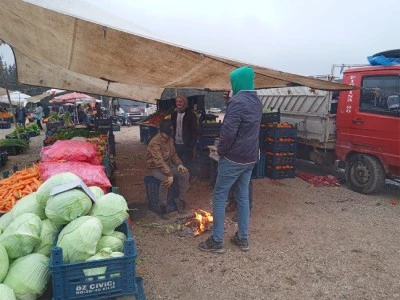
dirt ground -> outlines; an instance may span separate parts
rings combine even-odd
[[[146,146],[139,143],[139,128],[135,126],[129,128],[123,127],[120,132],[115,132],[117,169],[115,173],[116,184],[130,205],[133,222],[133,230],[138,249],[137,274],[144,277],[146,299],[362,299],[400,299],[400,221],[399,214],[400,188],[389,186],[379,195],[366,196],[351,191],[345,186],[333,188],[315,188],[298,178],[275,181],[267,179],[254,180],[254,205],[250,227],[250,252],[244,253],[229,243],[229,238],[236,230],[236,222],[226,229],[225,241],[226,253],[221,255],[204,253],[197,249],[197,244],[206,239],[209,233],[196,237],[189,236],[181,237],[174,233],[168,233],[165,227],[181,216],[176,213],[171,213],[171,220],[164,221],[147,209],[147,204],[144,180],[146,174],[145,159]],[[211,187],[208,180],[192,177],[188,200],[189,208],[211,211]],[[11,169],[14,163],[29,164],[39,159],[39,152],[44,138],[43,134],[32,139],[31,148],[28,153],[10,158],[5,169]],[[234,213],[227,213],[227,221],[231,220]]]
[[[180,237],[173,233],[167,233],[166,228],[155,228],[153,223],[168,225],[181,216],[173,212],[171,220],[163,221],[145,207],[147,202],[144,183],[146,146],[139,144],[139,127],[129,127],[115,133],[117,157],[116,183],[131,206],[134,224],[133,229],[138,248],[137,273],[145,278],[145,291],[148,299],[363,299],[400,299],[400,251],[399,218],[400,206],[395,203],[400,200],[400,190],[396,187],[388,187],[381,194],[370,196],[362,195],[351,191],[345,186],[334,188],[315,188],[298,178],[275,181],[267,179],[254,179],[254,210],[251,218],[249,242],[251,249],[245,254],[229,243],[229,238],[236,230],[236,222],[227,229],[225,241],[226,253],[221,255],[204,253],[197,249],[197,244],[207,238],[208,233],[198,237]],[[192,178],[188,197],[189,209],[201,208],[211,212],[211,187],[208,181]],[[231,220],[233,213],[227,213],[227,220]]]

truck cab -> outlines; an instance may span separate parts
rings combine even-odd
[[[367,194],[376,192],[383,188],[386,178],[400,178],[400,66],[370,66],[359,68],[351,68],[345,71],[343,77],[343,83],[357,86],[359,89],[340,93],[336,118],[336,141],[335,150],[337,159],[344,162],[346,179],[352,189],[359,192]]]

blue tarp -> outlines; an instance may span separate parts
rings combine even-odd
[[[371,56],[367,57],[368,60],[370,64],[376,66],[376,65],[380,65],[387,66],[400,64],[400,58],[389,58],[382,55],[378,56]]]

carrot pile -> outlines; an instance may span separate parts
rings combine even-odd
[[[1,180],[0,183],[0,211],[1,213],[10,211],[13,207],[17,201],[25,196],[35,192],[42,183],[39,178],[40,178],[39,168],[37,164],[34,164],[33,166],[16,172],[9,177]]]

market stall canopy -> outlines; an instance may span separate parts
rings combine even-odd
[[[41,101],[43,99],[47,97],[53,95],[49,92],[44,92],[46,93],[43,93],[39,95],[33,96],[27,99],[27,102],[32,103],[37,103]]]
[[[10,92],[10,96],[11,102],[12,104],[17,106],[21,105],[25,107],[28,99],[30,98],[30,96],[25,94],[18,91],[13,91],[15,92]],[[0,103],[5,104],[9,104],[8,98],[7,94],[0,96]]]
[[[94,5],[89,2],[73,0],[68,1],[30,0],[31,4],[23,1],[3,0],[0,3],[0,39],[12,47],[16,58],[19,81],[27,84],[51,87],[130,99],[152,103],[160,97],[164,88],[192,88],[216,90],[222,90],[230,87],[229,73],[236,68],[248,64],[194,51],[165,42],[158,41],[130,23],[121,25],[112,22],[115,15],[107,15],[108,11],[101,11]],[[253,65],[256,73],[255,85],[257,89],[264,88],[295,86],[306,86],[317,89],[328,90],[348,90],[354,87],[278,71]],[[85,20],[91,20],[97,15],[97,24]],[[110,26],[107,22],[114,23]]]
[[[93,97],[82,93],[73,92],[71,93],[70,93],[55,97],[51,100],[48,102],[53,103],[75,103],[73,102],[88,103],[94,102],[97,100]]]
[[[41,100],[50,96],[54,96],[60,93],[64,92],[64,90],[52,89],[50,89],[45,92],[39,95],[33,96],[27,99],[27,102],[32,103],[37,103],[41,101]]]

